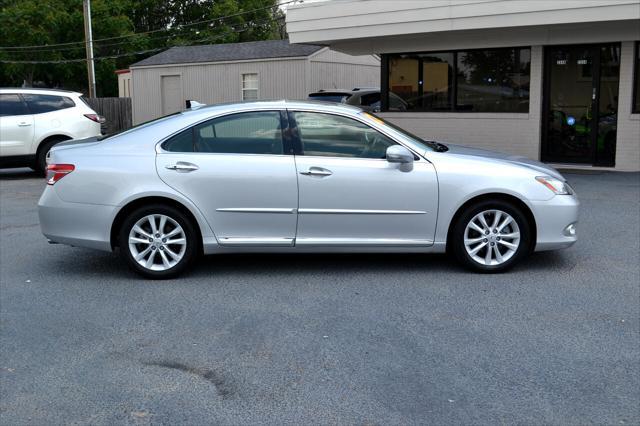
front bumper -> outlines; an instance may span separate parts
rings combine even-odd
[[[557,195],[547,201],[535,201],[531,202],[532,211],[536,222],[537,230],[537,242],[535,247],[535,251],[551,250],[565,248],[572,246],[577,240],[577,232],[570,232],[570,225],[574,225],[574,230],[577,229],[579,202],[575,196],[571,195]]]
[[[54,186],[47,185],[38,203],[38,211],[41,229],[44,236],[52,242],[66,244],[74,246],[91,248],[106,251],[111,251],[110,231],[112,223],[116,213],[116,206],[76,203],[64,202],[57,194]]]

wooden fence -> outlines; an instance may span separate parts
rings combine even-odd
[[[90,107],[96,111],[100,115],[105,116],[106,122],[103,128],[103,133],[109,134],[125,130],[132,127],[132,107],[131,98],[107,97],[103,98],[84,98]]]

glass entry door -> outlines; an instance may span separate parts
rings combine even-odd
[[[564,163],[581,163],[602,166],[614,166],[617,122],[620,44],[609,44],[607,45],[548,46],[545,51],[545,86],[544,97],[542,161]]]

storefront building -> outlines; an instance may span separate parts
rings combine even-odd
[[[423,137],[517,154],[566,167],[599,168],[628,171],[640,171],[640,0],[544,0],[532,1],[510,0],[357,1],[353,0],[310,3],[290,8],[287,14],[287,29],[292,42],[323,44],[350,54],[377,54],[381,56],[381,116]]]

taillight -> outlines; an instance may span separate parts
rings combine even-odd
[[[104,117],[101,116],[97,114],[84,114],[85,117],[93,121],[98,123],[102,123],[105,121]]]
[[[75,170],[75,166],[71,164],[51,164],[47,166],[47,171],[46,180],[48,185],[54,185],[58,181],[68,174]]]

